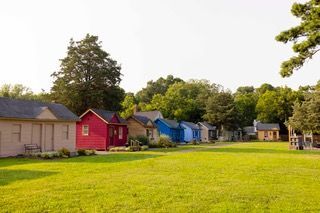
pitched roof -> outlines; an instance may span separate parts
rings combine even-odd
[[[156,111],[147,111],[141,112],[137,112],[133,115],[138,115],[147,117],[153,121],[154,121],[158,118],[163,118],[162,113],[160,111],[154,110]]]
[[[179,126],[181,125],[176,121],[175,120],[161,119],[159,117],[158,121],[159,120],[164,123],[170,128],[179,129],[183,129]]]
[[[253,126],[246,126],[248,127],[244,127],[243,129],[248,135],[252,134],[256,134],[255,129],[255,127]]]
[[[257,130],[280,130],[280,128],[279,124],[275,123],[262,123],[258,122],[256,126]]]
[[[182,124],[194,130],[200,130],[200,127],[197,125],[191,122],[182,121],[181,124]]]
[[[146,126],[147,126],[150,121],[153,126],[155,125],[153,123],[152,120],[145,116],[137,115],[133,115],[132,118],[136,120]]]
[[[37,119],[37,116],[46,109],[50,110],[58,120],[73,121],[78,121],[80,118],[73,113],[67,108],[64,105],[55,103],[47,103],[38,101],[28,100],[12,99],[8,98],[0,97],[0,118],[31,119]]]
[[[209,129],[207,130],[216,130],[216,126],[212,126],[212,125],[205,121],[203,122],[199,122],[199,124],[207,128]]]
[[[104,120],[109,123],[111,123],[113,117],[116,116],[119,120],[119,122],[125,124],[126,122],[126,120],[120,117],[117,113],[113,111],[109,111],[101,109],[89,109],[91,110],[96,114],[102,118]]]

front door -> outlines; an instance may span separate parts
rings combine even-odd
[[[45,151],[53,151],[53,143],[54,135],[53,137],[54,132],[53,129],[53,125],[51,124],[46,124],[45,127]]]
[[[273,140],[276,141],[277,139],[277,132],[275,130],[273,133]]]
[[[114,146],[114,127],[109,127],[109,146]]]
[[[41,135],[42,128],[41,124],[33,124],[32,127],[32,137],[31,144],[37,144],[39,148],[40,146],[41,148],[41,141],[42,133]]]

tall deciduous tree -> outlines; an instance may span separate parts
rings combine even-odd
[[[205,110],[205,102],[212,89],[212,85],[209,84],[208,81],[198,81],[192,80],[188,82],[179,82],[174,84],[170,86],[165,95],[156,94],[151,101],[151,103],[146,105],[145,108],[147,110],[160,110],[165,117],[172,119],[181,120],[185,120],[195,122],[200,121]]]
[[[154,81],[150,80],[152,81],[147,82],[147,86],[138,92],[137,91],[136,98],[138,101],[138,102],[146,104],[150,103],[154,95],[158,94],[163,95],[167,92],[168,88],[175,83],[179,82],[183,82],[183,80],[179,78],[175,78],[174,76],[170,75],[169,74],[166,78],[160,77],[158,80]]]
[[[258,99],[258,96],[255,91],[254,87],[239,87],[236,92],[234,96],[234,101],[237,113],[238,120],[240,127],[251,126],[253,122],[257,115],[256,112],[256,107]]]
[[[120,104],[124,96],[124,91],[118,86],[121,80],[120,65],[114,60],[110,56],[107,52],[102,49],[101,43],[98,39],[98,37],[87,34],[84,39],[76,42],[72,39],[70,41],[66,57],[61,60],[60,70],[56,71],[52,75],[54,79],[53,86],[51,90],[54,100],[65,105],[76,113],[80,114],[89,108],[103,108],[109,110],[118,110],[121,108]]]
[[[301,24],[297,26],[290,29],[282,32],[276,36],[276,40],[285,43],[289,42],[293,42],[293,51],[297,54],[288,60],[283,62],[281,66],[280,74],[284,77],[291,76],[294,71],[302,67],[307,60],[312,58],[320,49],[320,0],[310,0],[304,3],[294,3],[291,10],[291,13],[298,18],[301,19]]]
[[[121,104],[123,110],[122,110],[120,114],[123,118],[127,118],[131,116],[132,114],[133,116],[134,110],[136,103],[135,97],[133,93],[127,93],[122,103]]]
[[[29,88],[20,84],[11,85],[9,84],[5,84],[0,87],[0,97],[4,97],[17,99],[36,100],[40,101],[49,102],[51,101],[51,98],[50,94],[43,91],[37,94],[35,93]]]
[[[264,122],[268,122],[283,123],[288,120],[288,118],[292,115],[294,102],[298,101],[301,102],[302,97],[300,97],[301,93],[299,93],[287,87],[281,87],[274,90],[265,92],[262,96],[259,97],[256,108],[258,120]]]

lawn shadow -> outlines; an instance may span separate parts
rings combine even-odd
[[[23,170],[14,170],[0,169],[0,186],[2,186],[7,185],[13,182],[24,180],[29,180],[36,179],[44,177],[51,175],[57,174],[58,172],[41,171]]]
[[[100,155],[88,156],[84,156],[66,159],[60,161],[58,162],[69,163],[115,163],[133,161],[143,160],[160,157],[163,155],[152,154],[148,154],[140,153],[139,154],[133,153],[110,153],[112,154]]]
[[[316,155],[320,155],[320,151],[312,150],[289,150],[273,149],[253,148],[241,148],[231,147],[228,147],[224,148],[211,148],[200,150],[198,151],[201,152],[206,152],[233,153],[244,153],[253,154],[257,153],[268,154],[284,154],[303,155],[311,155],[309,154]]]
[[[6,158],[0,158],[0,168],[14,166],[29,164],[35,164],[48,162],[47,160],[43,160],[33,159],[22,157],[8,157]]]
[[[147,151],[149,151],[159,153],[163,153],[178,152],[183,151],[196,149],[200,148],[204,148],[202,147],[197,147],[186,145],[182,145],[184,146],[179,145],[178,147],[172,148],[152,148]]]

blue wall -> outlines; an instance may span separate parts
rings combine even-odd
[[[182,122],[181,124],[184,129],[184,141],[189,142],[194,141],[192,140],[199,141],[200,141],[201,137],[201,131],[199,130],[192,129],[186,125],[185,126]]]
[[[184,140],[184,130],[182,129],[177,129],[168,127],[165,123],[160,120],[156,120],[155,122],[160,135],[163,134],[169,136],[172,141],[175,142],[183,142]]]

